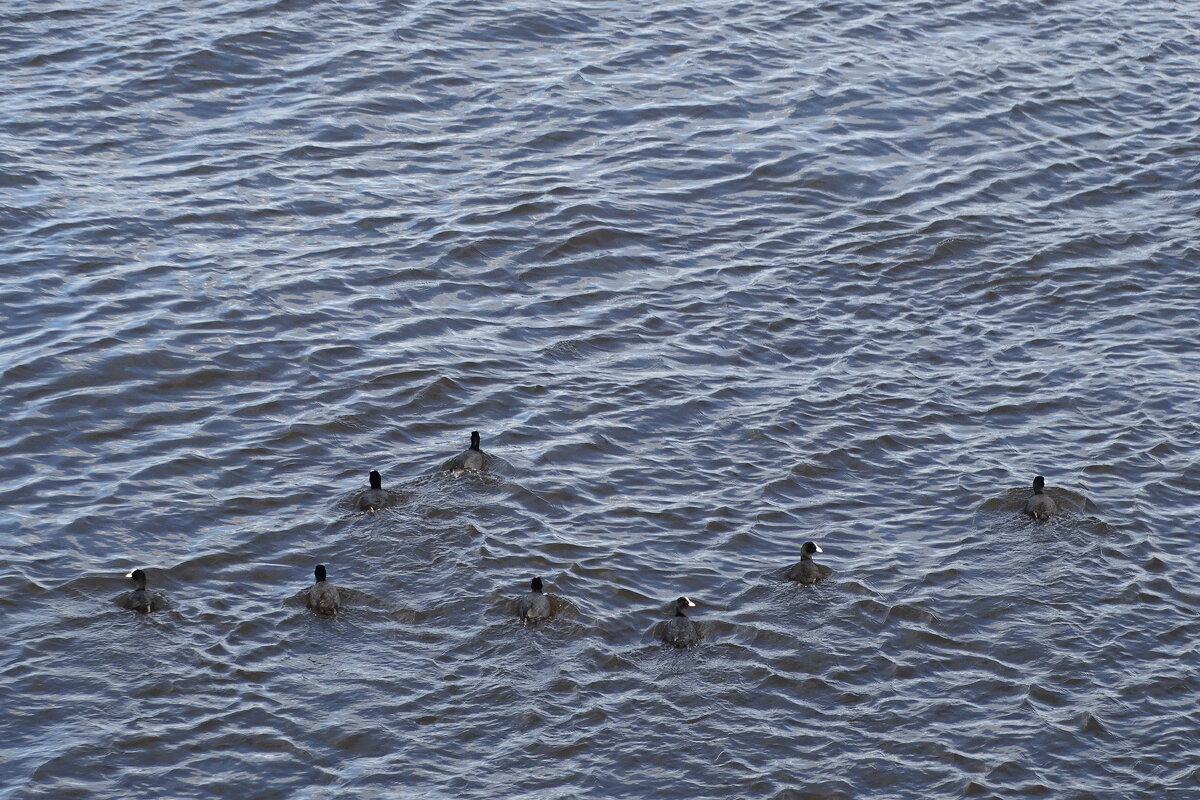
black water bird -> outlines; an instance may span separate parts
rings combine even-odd
[[[1044,493],[1045,482],[1044,477],[1039,475],[1033,479],[1033,496],[1028,499],[1022,512],[1037,520],[1046,520],[1056,513],[1057,507],[1053,499]]]
[[[448,470],[469,470],[478,471],[483,469],[485,464],[484,452],[480,448],[481,437],[478,431],[472,431],[470,437],[470,444],[467,450],[447,462],[443,467]]]
[[[135,588],[119,597],[117,602],[124,608],[142,613],[147,613],[165,608],[165,602],[161,595],[148,591],[146,587],[146,575],[142,569],[135,569],[126,576],[133,581]]]
[[[697,626],[686,614],[686,608],[694,608],[696,604],[687,597],[680,597],[674,603],[674,617],[664,625],[662,637],[664,642],[678,648],[685,648],[698,643],[700,636]]]
[[[814,584],[822,579],[824,575],[821,567],[814,562],[812,557],[814,553],[824,552],[817,544],[811,541],[806,541],[801,548],[801,560],[788,569],[786,575],[787,579],[805,584]]]
[[[360,511],[373,512],[385,508],[389,504],[390,498],[388,493],[382,489],[381,476],[378,471],[373,470],[369,473],[370,489],[363,492],[355,501],[355,510]]]
[[[319,563],[314,569],[315,581],[313,586],[308,589],[307,606],[318,613],[329,615],[335,614],[341,607],[341,598],[337,587],[327,582],[327,573],[325,565]]]
[[[550,617],[552,613],[548,597],[543,593],[543,584],[540,577],[534,577],[530,583],[530,593],[522,597],[519,604],[519,614],[522,621],[531,622]]]

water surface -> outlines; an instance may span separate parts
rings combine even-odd
[[[0,9],[0,304],[0,696],[0,798],[672,798],[1189,797],[1200,783],[1197,545],[1200,417],[1197,15],[1178,2],[565,2],[172,2],[45,0]],[[655,632],[680,594],[692,596],[706,639],[686,652],[662,647]],[[319,562],[350,592],[345,614],[318,619],[295,600]],[[514,603],[536,574],[563,605],[558,618],[533,629],[517,623]],[[139,565],[174,608],[140,617],[112,603]],[[486,476],[436,474],[476,428],[497,464]],[[1034,474],[1043,474],[1065,513],[1043,525],[1018,515]],[[780,580],[810,538],[833,575],[815,588]],[[351,502],[374,467],[399,502],[380,515],[353,514]]]

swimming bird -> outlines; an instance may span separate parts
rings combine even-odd
[[[377,471],[373,470],[369,473],[370,489],[362,493],[355,501],[355,510],[374,512],[387,506],[389,502],[389,495],[381,488],[381,474]]]
[[[161,607],[161,602],[146,589],[146,576],[143,570],[137,568],[127,575],[134,583],[136,588],[123,595],[119,600],[120,604],[126,609],[144,613],[148,613]]]
[[[480,447],[480,435],[478,431],[473,431],[470,436],[470,444],[469,448],[446,463],[444,468],[448,470],[482,470],[485,462],[484,454]]]
[[[531,592],[520,599],[519,612],[522,621],[531,622],[551,617],[551,609],[548,597],[543,592],[543,584],[540,577],[534,577],[530,583]]]
[[[314,569],[315,583],[308,591],[308,607],[319,613],[331,615],[336,613],[341,606],[341,600],[338,588],[327,582],[327,574],[326,567],[322,564],[318,564]]]
[[[1044,493],[1045,478],[1039,475],[1033,479],[1033,496],[1028,499],[1022,512],[1037,520],[1045,520],[1057,512],[1057,506],[1053,499]]]
[[[695,607],[695,603],[686,597],[680,597],[674,602],[675,616],[664,625],[662,638],[664,642],[678,648],[684,648],[696,644],[700,637],[697,627],[693,621],[687,617],[685,609]]]
[[[811,541],[806,541],[801,548],[801,560],[788,569],[785,578],[805,584],[814,584],[824,577],[820,567],[813,561],[812,554],[824,552],[818,545]]]

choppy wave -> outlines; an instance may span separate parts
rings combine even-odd
[[[1177,3],[806,2],[791,4],[200,2],[182,6],[49,0],[0,10],[5,95],[0,130],[0,403],[0,576],[2,797],[558,797],[858,797],[1160,796],[1197,787],[1196,665],[1197,363],[1196,19]],[[345,614],[318,620],[293,600],[320,561],[350,594]],[[653,635],[680,593],[696,599],[703,645],[675,653]],[[112,605],[131,566],[143,566],[174,608],[143,618]],[[502,463],[488,478],[437,473],[475,428]],[[564,606],[551,623],[522,628],[511,605],[536,573]],[[779,580],[808,538],[821,542],[832,577],[812,588]],[[1032,475],[1042,473],[1065,513],[1041,525],[1017,514]],[[353,514],[350,500],[374,467],[399,501],[379,515]]]

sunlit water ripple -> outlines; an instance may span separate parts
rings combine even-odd
[[[1200,430],[1198,14],[1180,2],[615,2],[189,2],[40,0],[0,8],[0,303],[0,592],[1,798],[678,798],[1187,797],[1200,790],[1197,544]],[[657,627],[681,593],[695,598],[704,642],[680,653],[657,643]],[[295,599],[320,561],[349,593],[344,614],[319,619]],[[557,619],[533,629],[517,624],[514,603],[536,573],[562,604]],[[174,608],[140,617],[112,603],[139,565]],[[475,428],[498,461],[486,477],[436,473]],[[806,539],[819,541],[832,577],[813,588],[780,579]],[[398,496],[395,508],[364,517],[350,505],[373,467]],[[1042,525],[1016,514],[1040,472],[1065,513]]]

